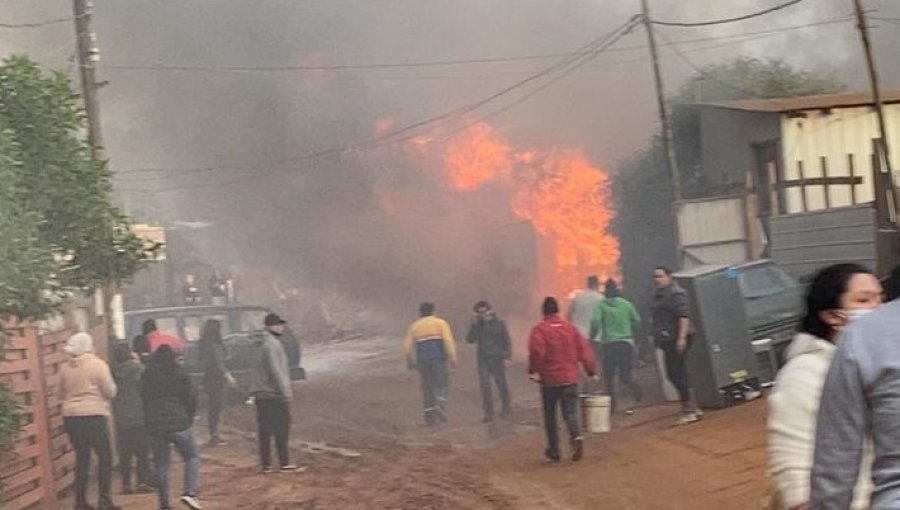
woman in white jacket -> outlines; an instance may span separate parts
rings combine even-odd
[[[777,508],[784,510],[808,510],[810,476],[813,460],[817,417],[822,390],[832,358],[840,329],[856,317],[874,309],[881,303],[882,293],[880,283],[870,271],[856,264],[837,264],[824,269],[818,273],[809,288],[806,300],[806,313],[798,333],[786,352],[787,363],[779,373],[773,390],[769,397],[768,435],[769,467],[775,485]],[[859,484],[856,489],[853,510],[867,509],[871,492],[868,460],[862,467]]]

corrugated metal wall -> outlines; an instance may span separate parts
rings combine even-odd
[[[862,177],[862,183],[852,187],[848,185],[829,185],[826,197],[826,187],[822,185],[805,186],[806,211],[848,206],[855,204],[871,202],[873,198],[872,165],[873,139],[877,137],[877,118],[871,106],[828,110],[816,110],[804,112],[806,117],[789,118],[782,115],[782,136],[783,180],[796,180],[829,177],[851,177],[851,164],[853,175]],[[885,113],[895,174],[900,160],[900,104],[885,105]],[[804,212],[803,188],[795,186],[785,189],[786,213]]]
[[[686,254],[684,264],[685,268],[706,264],[733,264],[748,260],[748,245],[744,199],[740,197],[723,197],[706,200],[687,201],[680,204],[678,221],[681,244]]]

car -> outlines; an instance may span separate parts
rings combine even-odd
[[[184,365],[191,378],[199,384],[203,377],[203,366],[200,359],[199,344],[200,334],[203,324],[210,319],[219,320],[222,324],[222,331],[226,352],[225,365],[243,389],[249,387],[249,377],[253,353],[253,343],[264,334],[264,317],[273,311],[267,307],[252,305],[228,304],[224,305],[197,305],[155,308],[126,311],[124,315],[127,335],[130,340],[141,334],[143,322],[153,319],[160,331],[186,341],[187,348],[184,358]],[[302,351],[297,337],[288,326],[280,339],[288,359],[292,380],[305,379],[305,374],[301,366]]]

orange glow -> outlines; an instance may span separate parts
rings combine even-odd
[[[487,123],[479,122],[447,141],[443,162],[450,187],[459,192],[473,191],[488,183],[500,181],[510,188],[514,197],[511,209],[520,218],[530,220],[538,232],[553,245],[555,255],[554,274],[543,277],[554,291],[564,295],[580,287],[586,275],[595,273],[602,278],[619,276],[620,243],[610,232],[610,224],[615,214],[610,193],[610,177],[606,172],[592,165],[581,151],[576,149],[517,150]]]

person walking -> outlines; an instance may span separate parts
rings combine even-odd
[[[250,392],[256,407],[259,448],[262,473],[272,473],[271,443],[274,438],[281,472],[295,471],[298,467],[290,461],[289,441],[291,420],[290,406],[293,396],[289,368],[286,355],[279,338],[283,334],[286,322],[273,312],[264,317],[265,333],[255,342],[254,357],[251,366],[251,383]]]
[[[226,390],[226,386],[236,387],[236,381],[225,365],[226,351],[222,335],[222,326],[221,321],[214,319],[209,319],[202,325],[199,343],[200,362],[203,368],[203,387],[207,397],[208,412],[209,446],[220,446],[226,444],[219,435],[219,429]]]
[[[421,378],[421,388],[423,396],[424,417],[427,426],[433,426],[439,421],[446,421],[445,412],[448,404],[449,374],[448,365],[455,365],[457,357],[455,340],[449,325],[445,320],[435,316],[435,304],[424,301],[419,307],[420,318],[411,325],[405,338],[404,347],[407,365],[410,370],[418,370]]]
[[[612,278],[605,283],[605,299],[596,306],[591,321],[590,339],[594,345],[602,347],[602,369],[605,393],[612,397],[612,408],[616,411],[616,378],[628,388],[635,401],[641,402],[643,393],[640,385],[632,379],[633,358],[635,347],[635,334],[640,324],[640,316],[633,304],[621,295],[618,285]]]
[[[664,352],[667,379],[674,385],[679,394],[682,412],[677,424],[689,424],[698,421],[702,415],[702,410],[695,403],[686,365],[686,358],[690,345],[690,311],[687,294],[672,278],[672,272],[667,268],[659,266],[655,269],[653,275],[656,287],[652,305],[652,339],[656,346]]]
[[[597,305],[604,299],[604,295],[599,291],[600,285],[600,279],[595,275],[590,275],[586,281],[586,289],[579,291],[573,298],[566,315],[567,320],[575,325],[583,337],[589,338],[592,316]]]
[[[767,429],[768,441],[769,467],[775,489],[776,501],[773,507],[779,510],[809,509],[811,476],[819,405],[826,376],[833,357],[841,328],[847,325],[853,316],[870,311],[881,304],[881,288],[878,281],[870,271],[857,264],[838,264],[823,269],[813,279],[806,296],[806,310],[798,332],[786,352],[787,363],[778,373],[775,384],[767,400],[769,408]],[[853,510],[868,509],[871,486],[869,477],[870,458],[863,463],[854,498]]]
[[[99,510],[119,510],[119,506],[115,505],[111,496],[112,458],[108,420],[110,416],[110,403],[117,393],[117,387],[107,364],[94,354],[94,341],[89,333],[76,333],[68,339],[63,349],[71,358],[60,366],[58,397],[62,404],[63,425],[76,454],[75,485],[76,510],[91,510],[95,508],[87,503],[87,490],[91,461],[91,450],[98,456]]]
[[[149,319],[142,323],[143,338],[134,350],[145,357],[153,354],[161,345],[167,345],[179,356],[184,355],[186,351],[186,346],[185,342],[178,338],[160,331],[156,322],[154,319]]]
[[[580,461],[583,455],[583,439],[580,428],[578,412],[578,397],[579,367],[583,367],[587,374],[595,380],[597,379],[597,368],[595,356],[587,341],[574,325],[559,316],[559,305],[554,297],[546,297],[542,305],[543,319],[533,327],[529,339],[529,357],[528,372],[531,379],[541,385],[541,390],[547,446],[545,453],[546,458],[553,462],[560,461],[559,438],[557,420],[557,407],[561,408],[563,417],[568,430],[572,452],[572,461]]]
[[[161,345],[151,356],[142,381],[142,394],[146,427],[157,470],[159,503],[160,509],[170,509],[169,498],[171,445],[175,447],[184,461],[184,478],[181,502],[193,510],[202,510],[199,498],[199,481],[200,461],[199,452],[192,434],[192,426],[196,412],[196,396],[187,373],[177,361],[175,351],[168,345]]]
[[[491,385],[492,380],[497,387],[501,403],[501,418],[508,417],[511,411],[510,396],[506,375],[506,363],[511,360],[511,340],[505,322],[498,317],[487,301],[479,301],[473,308],[473,318],[466,339],[469,344],[477,344],[478,362],[478,372],[484,415],[483,422],[488,423],[494,421],[494,410],[493,393]]]
[[[144,420],[144,413],[141,395],[141,380],[145,368],[126,342],[116,344],[114,351],[114,363],[111,368],[113,377],[118,389],[117,393],[112,402],[113,415],[115,419],[117,446],[119,458],[119,468],[122,478],[123,494],[131,494],[136,491],[132,483],[132,468],[136,461],[137,493],[148,493],[155,492],[151,486],[151,473],[149,463],[147,438]]]

